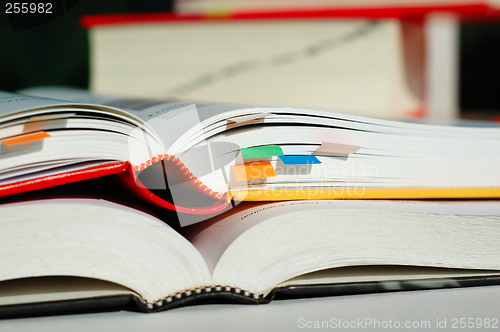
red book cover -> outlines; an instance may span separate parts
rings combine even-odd
[[[182,181],[193,191],[193,195],[200,194],[205,195],[212,198],[213,205],[205,206],[179,206],[156,195],[143,185],[137,176],[137,172],[140,171],[139,167],[134,167],[128,162],[114,162],[67,172],[30,179],[4,185],[0,185],[0,198],[12,195],[54,187],[81,181],[89,180],[101,177],[111,176],[115,177],[140,198],[148,202],[167,209],[183,213],[194,214],[212,214],[221,211],[228,205],[230,201],[227,194],[223,195],[212,191],[204,185],[189,172],[177,158],[170,156],[163,161],[170,164],[169,171],[173,171],[178,170],[178,177],[182,177]],[[152,165],[153,163],[149,161],[148,166]],[[147,166],[142,165],[143,171]],[[158,162],[162,161],[158,158]]]

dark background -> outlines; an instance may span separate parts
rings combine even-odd
[[[1,0],[2,8],[0,14],[0,90],[12,91],[36,85],[65,85],[87,88],[89,83],[88,70],[88,41],[86,32],[79,24],[79,17],[89,14],[140,12],[157,12],[174,10],[172,1],[154,0],[139,1],[135,0],[52,0],[55,12],[51,15],[39,15],[27,14],[9,15],[5,14],[5,1]],[[500,113],[500,22],[487,22],[462,25],[459,33],[460,43],[460,108],[468,116],[475,114],[496,116]]]

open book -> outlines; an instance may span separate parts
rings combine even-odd
[[[2,227],[10,231],[0,233],[0,315],[7,316],[63,310],[95,309],[101,306],[123,307],[134,303],[140,311],[164,310],[190,302],[218,298],[246,303],[265,303],[276,297],[295,297],[500,284],[500,203],[496,201],[444,202],[333,200],[266,203],[243,203],[223,216],[176,231],[160,220],[131,208],[101,200],[89,199],[53,199],[0,205]]]
[[[388,121],[305,109],[255,107],[237,105],[175,102],[169,103],[138,99],[103,98],[80,91],[57,89],[42,89],[29,92],[43,96],[58,97],[62,100],[7,93],[0,95],[0,195],[3,196],[98,176],[121,173],[125,182],[141,196],[162,206],[185,213],[214,213],[225,208],[230,200],[240,201],[249,200],[264,201],[302,199],[366,198],[371,199],[412,198],[500,198],[500,128],[437,126]],[[169,189],[171,199],[167,201],[158,198],[156,192]]]

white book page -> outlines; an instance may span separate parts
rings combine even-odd
[[[210,276],[202,258],[193,246],[184,238],[164,222],[145,213],[128,207],[98,199],[52,199],[6,204],[0,205],[0,214],[2,218],[2,226],[9,232],[0,232],[0,267],[0,281],[32,277],[53,276],[76,276],[109,281],[133,290],[147,302],[151,304],[177,292],[210,285]]]
[[[26,110],[42,108],[58,106],[67,105],[67,102],[40,97],[22,95],[15,93],[6,92],[0,91],[0,119],[12,113],[21,111]]]
[[[493,201],[389,201],[366,200],[311,200],[307,201],[292,201],[262,204],[252,203],[242,203],[234,209],[232,214],[215,222],[200,226],[186,236],[202,255],[212,273],[218,261],[230,244],[246,231],[264,221],[276,216],[288,214],[293,217],[293,213],[297,213],[325,209],[334,214],[336,209],[393,211],[408,212],[433,213],[445,215],[500,215],[500,203]],[[290,230],[282,230],[285,232]]]
[[[120,110],[134,117],[141,119],[146,124],[138,125],[138,130],[152,128],[163,144],[165,148],[164,152],[173,153],[178,153],[184,151],[183,146],[178,144],[178,149],[172,149],[172,145],[180,138],[188,132],[193,133],[201,132],[204,127],[211,123],[204,121],[219,114],[219,118],[224,118],[223,113],[243,108],[245,106],[234,104],[204,103],[185,101],[169,101],[151,98],[146,98],[118,96],[113,94],[107,95],[92,93],[86,90],[73,88],[57,87],[39,87],[22,90],[22,93],[42,97],[60,99],[80,103],[95,105],[101,105]]]

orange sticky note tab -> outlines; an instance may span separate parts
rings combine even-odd
[[[264,161],[259,161],[242,164],[232,166],[232,169],[235,175],[237,180],[241,181],[245,180],[249,180],[265,178],[277,176],[276,172],[268,159]]]
[[[45,138],[50,137],[50,135],[44,131],[40,131],[42,132],[38,132],[24,135],[18,136],[11,138],[2,140],[1,143],[7,146],[11,146],[23,143],[26,143],[36,141]]]

